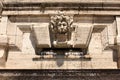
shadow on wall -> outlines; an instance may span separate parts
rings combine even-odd
[[[115,62],[119,61],[116,59],[118,58],[118,54],[117,50],[113,50],[113,61]]]
[[[31,41],[32,47],[33,45],[34,50],[36,50],[36,38],[35,38],[33,33],[34,32],[30,33],[30,37],[29,37]]]
[[[47,61],[49,65],[49,62],[54,61],[55,61],[57,66],[59,67],[63,66],[65,61],[72,62],[70,61],[74,62],[79,61],[79,62],[86,61],[91,61],[91,59],[79,58],[70,59],[72,58],[66,58],[66,56],[64,55],[58,55],[54,56],[54,58],[46,58],[42,57],[44,58],[39,57],[35,57],[31,60],[36,61],[44,61],[42,62]],[[43,62],[43,64],[44,64],[44,63]]]

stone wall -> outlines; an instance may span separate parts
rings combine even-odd
[[[79,3],[76,3],[78,0],[73,1],[69,0],[70,1],[66,0],[64,2],[60,1],[54,1],[58,3],[55,3],[50,0],[43,1],[41,0],[34,1],[24,0],[20,1],[14,0],[8,1],[10,0],[5,0],[1,2],[1,7],[0,30],[0,63],[1,69],[115,69],[119,68],[119,33],[120,35],[119,28],[119,14],[120,16],[119,7],[119,1],[107,0],[92,0],[94,1],[87,0],[87,2],[80,0],[79,1]],[[36,53],[40,51],[44,48],[54,48],[52,42],[52,35],[50,32],[50,26],[51,16],[57,15],[61,15],[59,14],[63,14],[67,16],[72,16],[73,18],[73,22],[72,26],[74,26],[75,30],[73,31],[71,36],[70,47],[66,47],[69,48],[74,48],[83,49],[87,50],[86,54],[88,54],[83,57],[79,56],[69,55],[69,58],[64,55],[56,55],[55,58],[52,54],[44,56],[44,60],[40,55],[36,55]],[[47,1],[48,3],[45,2]]]

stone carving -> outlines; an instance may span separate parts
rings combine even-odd
[[[0,0],[0,17],[1,15],[0,22],[0,69],[111,69],[115,69],[120,68],[120,10],[120,0],[84,0],[63,0],[65,1],[59,0],[60,1],[54,0],[27,0]],[[103,6],[102,3],[106,3]],[[74,23],[73,20],[73,15],[74,17]]]
[[[52,30],[56,33],[62,33],[60,34],[65,33],[66,33],[70,31],[71,31],[72,27],[71,26],[73,22],[73,17],[64,15],[54,15],[56,16],[52,16],[51,19],[51,26]]]
[[[54,41],[53,39],[53,45],[56,45],[60,43],[62,46],[63,44],[67,45],[67,43],[71,38],[71,34],[74,29],[72,25],[73,21],[73,17],[71,16],[67,16],[63,14],[57,14],[59,15],[52,16],[51,19],[50,25],[50,29],[52,33]]]

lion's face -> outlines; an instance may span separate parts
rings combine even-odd
[[[68,27],[67,23],[63,21],[64,22],[59,22],[57,28],[58,28],[58,32],[61,33],[66,33],[68,29]]]
[[[57,33],[64,34],[68,32],[69,32],[70,29],[73,21],[73,18],[69,16],[63,15],[55,15],[57,16],[53,16],[51,17],[51,21],[50,25],[51,23],[51,28],[53,32]]]

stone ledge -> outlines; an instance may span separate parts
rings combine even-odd
[[[36,1],[32,0],[5,0],[2,2],[7,3],[57,3],[55,2],[64,3],[120,3],[120,1],[118,0],[34,0]]]
[[[51,11],[47,10],[46,10],[43,15],[43,12],[37,11],[3,11],[2,15],[6,16],[7,15],[11,16],[16,15],[29,16],[29,15],[34,16],[32,15],[37,16],[39,16],[37,15],[42,16],[46,16],[47,15],[48,17],[48,14],[51,15],[59,14],[58,13],[59,10],[54,11],[56,10]],[[91,11],[87,10],[82,10],[80,11],[63,11],[63,13],[71,15],[77,14],[78,15],[107,15],[111,16],[120,15],[120,11],[101,11],[103,10],[99,11],[93,11],[95,10]]]

